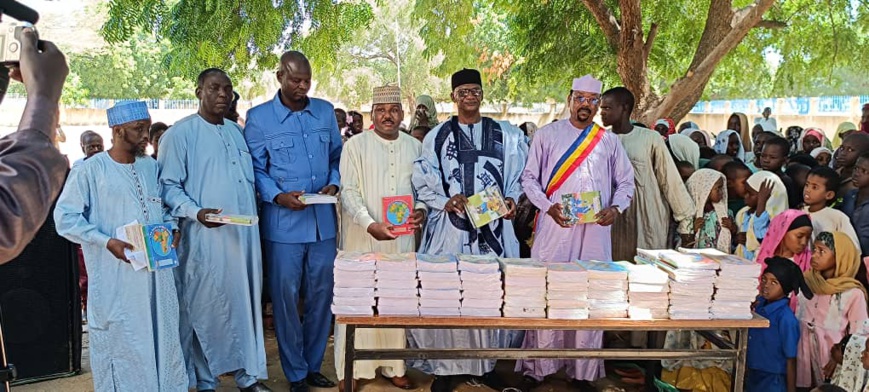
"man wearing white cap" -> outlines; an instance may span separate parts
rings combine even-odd
[[[344,251],[375,252],[395,254],[415,251],[414,235],[395,236],[389,223],[383,221],[383,201],[385,197],[413,195],[412,183],[413,163],[421,154],[422,144],[410,135],[399,130],[404,114],[401,102],[401,92],[398,86],[382,86],[374,89],[371,117],[374,127],[373,132],[363,132],[348,140],[344,146],[340,160],[342,214],[341,247]],[[414,388],[405,374],[405,364],[403,360],[359,361],[355,365],[353,379],[371,379],[375,377],[377,368],[381,367],[383,375],[391,380],[395,386],[405,389]],[[356,333],[356,348],[402,349],[406,347],[405,329],[358,329]],[[335,366],[339,380],[344,378],[345,327],[336,323],[335,344]],[[417,202],[409,222],[417,228],[425,218],[426,209],[423,203]],[[345,385],[339,381],[339,388]]]
[[[570,117],[545,126],[538,130],[532,142],[527,163],[522,175],[522,185],[529,200],[539,209],[531,256],[547,262],[564,262],[572,260],[612,260],[611,249],[610,227],[618,215],[629,207],[634,193],[634,173],[630,162],[617,137],[592,121],[600,105],[601,82],[588,75],[574,80],[568,98]],[[519,360],[516,366],[517,371],[524,373],[527,390],[546,376],[558,372],[565,363],[568,376],[576,380],[592,381],[597,379],[604,364],[599,360]],[[600,348],[602,344],[602,331],[526,331],[523,348]],[[570,225],[562,209],[562,195],[598,192],[602,209],[596,216],[596,222]]]
[[[135,271],[125,256],[125,249],[132,249],[132,245],[113,237],[116,229],[133,221],[143,224],[170,223],[174,227],[175,223],[164,207],[160,192],[157,162],[145,154],[151,121],[145,102],[130,102],[116,105],[108,110],[108,123],[112,127],[113,147],[106,152],[99,153],[80,164],[70,175],[58,201],[54,214],[58,233],[71,241],[81,243],[89,276],[89,301],[87,310],[89,326],[91,366],[95,391],[179,391],[187,389],[187,378],[179,333],[179,308],[173,270]],[[176,229],[174,247],[180,238]]]
[[[633,94],[624,87],[616,87],[605,92],[602,97],[601,108],[601,119],[605,126],[611,126],[611,131],[617,135],[634,167],[638,192],[630,208],[620,215],[613,227],[613,260],[634,260],[637,248],[650,249],[664,249],[669,248],[667,227],[672,218],[679,224],[677,231],[683,238],[682,246],[693,247],[693,234],[694,205],[693,200],[688,193],[673,159],[660,134],[648,129],[635,126],[629,121],[635,102]]]

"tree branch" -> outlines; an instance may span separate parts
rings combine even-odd
[[[591,12],[604,34],[609,45],[614,48],[618,48],[619,38],[621,27],[609,7],[601,0],[582,0],[587,9]]]
[[[762,20],[753,27],[757,28],[774,29],[772,30],[778,29],[782,29],[788,27],[788,25],[786,22],[774,20]]]
[[[657,34],[658,28],[658,23],[652,23],[651,25],[644,44],[644,57],[647,62],[649,57],[655,38]]]

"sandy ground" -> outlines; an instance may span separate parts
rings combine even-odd
[[[59,391],[84,392],[93,390],[88,353],[88,334],[84,334],[82,359],[83,367],[82,373],[77,376],[12,387],[13,392],[50,392]],[[263,382],[275,391],[289,391],[289,384],[281,371],[276,339],[273,331],[267,330],[265,335],[269,379]],[[395,387],[387,380],[381,377],[374,380],[359,382],[358,387],[358,392],[403,392],[404,390]],[[545,382],[533,392],[559,392],[576,391],[559,375],[548,378]],[[432,378],[422,373],[409,368],[408,375],[418,387],[411,392],[428,392]],[[332,339],[330,339],[322,369],[322,373],[334,381],[335,377]],[[498,371],[507,383],[519,382],[518,378],[512,371],[513,361],[498,361]],[[486,386],[474,386],[464,383],[455,388],[455,392],[495,392]],[[222,377],[219,391],[223,392],[238,391],[232,377]],[[311,392],[338,392],[337,388],[325,389],[311,388]]]

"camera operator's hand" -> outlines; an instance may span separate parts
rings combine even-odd
[[[22,32],[22,43],[20,64],[12,69],[10,76],[14,79],[23,82],[29,97],[43,97],[53,101],[59,101],[64,83],[69,71],[65,57],[55,44],[49,41],[42,41],[42,49],[38,48],[38,37],[33,29],[25,28]]]

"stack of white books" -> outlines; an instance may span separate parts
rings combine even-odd
[[[699,253],[682,253],[671,250],[661,252],[658,262],[658,267],[667,273],[670,279],[670,302],[669,315],[671,319],[682,319],[703,320],[711,318],[710,308],[718,266],[717,262]]]
[[[412,252],[402,254],[377,254],[376,259],[376,272],[375,270],[377,306],[378,315],[385,316],[419,316],[418,280],[417,276],[416,255]]]
[[[581,260],[576,263],[588,270],[589,282],[588,294],[589,312],[589,318],[593,319],[610,318],[626,318],[629,306],[628,299],[628,270],[622,265],[616,262],[608,261],[589,261]]]
[[[333,271],[334,275],[333,302],[331,308],[334,315],[365,315],[370,316],[374,314],[376,280],[375,276],[376,264],[376,255],[370,253],[348,252],[340,252],[336,258]]]
[[[557,263],[551,262],[546,264],[547,270],[547,287],[546,291],[547,311],[547,318],[554,319],[588,319],[588,298],[589,276],[588,271],[576,262]]]
[[[462,288],[462,300],[460,310],[461,316],[474,317],[500,317],[503,303],[503,292],[500,267],[498,260],[494,256],[482,255],[458,255],[458,266]]]
[[[504,283],[504,304],[503,313],[504,317],[527,318],[546,318],[546,280],[547,270],[545,264],[534,259],[500,258],[500,262]]]
[[[629,304],[628,317],[632,319],[669,319],[668,309],[669,305],[669,276],[655,265],[642,263],[637,259],[637,263],[619,262],[629,270],[628,281],[628,298]]]
[[[753,317],[751,310],[751,304],[756,298],[761,270],[761,264],[733,255],[725,255],[721,256],[709,256],[719,262],[720,268],[715,281],[715,292],[711,309],[712,319],[749,319]]]
[[[420,305],[419,310],[421,316],[460,316],[460,309],[462,296],[461,289],[461,282],[457,267],[457,259],[450,255],[433,255],[417,254],[417,266],[420,285],[419,294]]]

